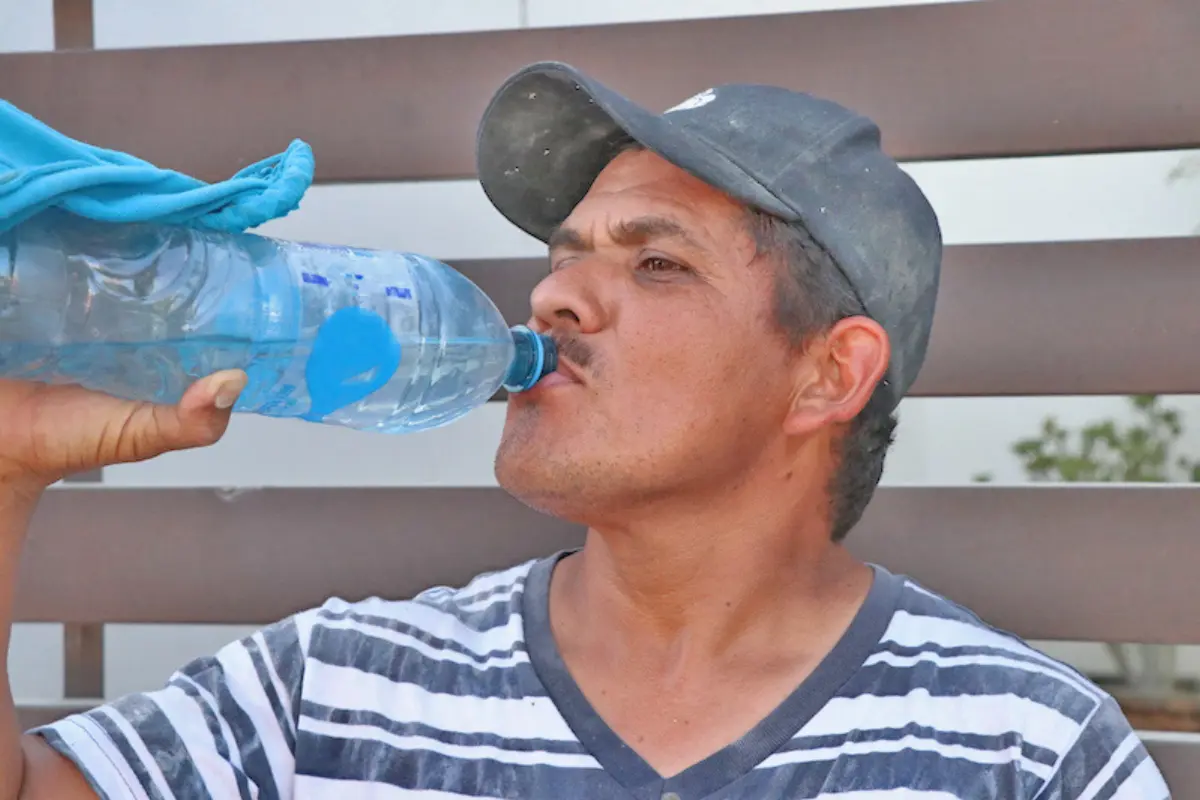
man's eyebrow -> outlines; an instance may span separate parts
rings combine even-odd
[[[577,230],[559,225],[554,228],[547,241],[549,250],[564,249],[576,251],[587,251],[593,249],[593,243]]]
[[[696,249],[705,249],[682,224],[668,217],[658,216],[643,216],[622,221],[610,228],[609,235],[616,244],[627,247],[643,244],[656,239],[674,239]],[[554,229],[548,239],[549,250],[562,249],[577,251],[589,251],[594,249],[592,238],[572,228],[561,225]]]
[[[638,218],[622,221],[610,233],[614,240],[624,246],[643,244],[656,239],[674,239],[695,248],[704,249],[681,223],[668,217],[658,216],[644,216]]]

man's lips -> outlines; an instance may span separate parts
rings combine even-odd
[[[552,388],[558,386],[569,385],[577,382],[560,371],[556,371],[547,375],[536,384],[536,387]]]
[[[574,384],[583,384],[584,382],[580,377],[576,368],[568,362],[560,358],[555,371],[547,375],[538,382],[535,387],[542,387],[551,388],[555,386]]]

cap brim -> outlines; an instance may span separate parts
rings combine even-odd
[[[686,131],[679,123],[643,108],[565,63],[541,62],[524,68],[507,79],[492,99],[482,117],[477,138],[477,169],[483,190],[495,207],[517,227],[544,242],[585,196],[598,175],[617,153],[617,146],[626,136],[709,184],[750,205],[791,221],[797,214],[713,146]]]

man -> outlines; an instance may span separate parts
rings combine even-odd
[[[1163,798],[1170,792],[1114,702],[1083,677],[900,576],[854,560],[841,545],[878,483],[895,422],[892,412],[918,373],[930,331],[942,248],[935,215],[914,183],[881,151],[875,126],[833,103],[771,87],[735,85],[707,90],[659,116],[566,66],[538,63],[509,78],[487,109],[479,132],[479,176],[490,199],[513,223],[549,243],[550,272],[532,294],[532,325],[560,342],[562,367],[530,392],[512,397],[495,469],[503,487],[535,508],[589,527],[584,547],[403,601],[327,602],[185,667],[160,691],[132,696],[18,739],[10,705],[4,714],[3,797],[42,798],[476,798],[692,800],[831,798]],[[139,406],[70,389],[5,384],[0,391],[0,474],[5,584],[10,594],[25,524],[43,487],[66,472],[212,443],[222,434],[243,376],[220,373],[194,386],[176,409]]]

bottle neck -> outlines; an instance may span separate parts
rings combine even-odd
[[[510,329],[514,346],[513,358],[503,383],[504,388],[511,392],[519,392],[528,390],[544,377],[557,369],[557,348],[553,339],[547,335],[536,333],[526,326],[518,324]]]

